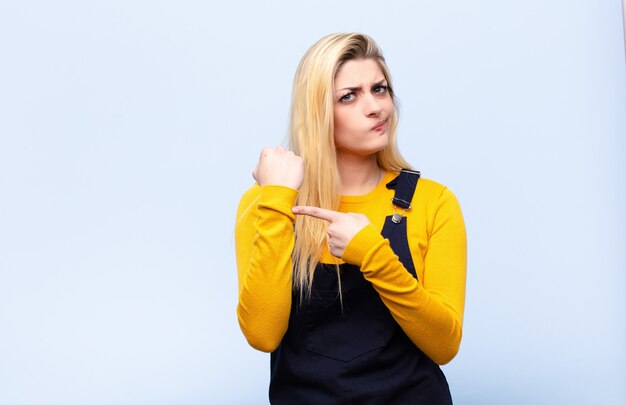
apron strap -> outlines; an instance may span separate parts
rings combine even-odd
[[[419,171],[402,169],[397,177],[386,185],[388,189],[395,189],[395,195],[392,201],[394,205],[394,214],[386,217],[382,232],[383,237],[388,239],[393,250],[409,273],[418,278],[409,246],[407,236],[408,219],[403,216],[404,212],[411,208],[411,202],[413,198],[420,175]],[[397,212],[399,207],[402,212]]]
[[[407,169],[401,169],[400,174],[385,186],[389,189],[395,189],[395,193],[392,202],[394,205],[394,213],[392,217],[392,222],[397,224],[403,221],[402,220],[404,211],[411,209],[411,203],[421,172]],[[402,208],[402,214],[398,214],[396,211],[396,207]]]
[[[421,175],[421,172],[407,169],[401,169],[400,174],[395,179],[385,185],[389,189],[395,189],[395,194],[392,200],[393,204],[405,210],[411,209],[411,202],[419,179]]]

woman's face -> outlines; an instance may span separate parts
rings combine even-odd
[[[335,145],[339,154],[349,154],[361,156],[367,156],[375,153],[385,148],[388,143],[389,129],[395,108],[387,86],[388,85],[382,70],[377,62],[372,59],[362,59],[346,61],[335,76],[334,102]]]

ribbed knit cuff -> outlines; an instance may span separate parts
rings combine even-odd
[[[289,187],[274,185],[266,185],[260,187],[261,191],[259,202],[259,207],[269,208],[288,216],[293,220],[295,217],[291,210],[295,204],[298,193],[298,191]]]
[[[348,244],[342,256],[342,260],[350,264],[361,266],[365,257],[375,244],[382,239],[382,235],[377,231],[373,225],[369,224],[359,231]]]

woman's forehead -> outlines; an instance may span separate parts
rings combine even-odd
[[[337,89],[359,87],[365,84],[369,84],[376,83],[385,79],[384,73],[377,61],[373,59],[358,59],[354,60],[350,60],[344,63],[335,76],[335,88]]]

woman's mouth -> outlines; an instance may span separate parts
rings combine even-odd
[[[380,121],[377,124],[371,128],[371,130],[376,131],[378,132],[383,131],[386,129],[387,119]]]

